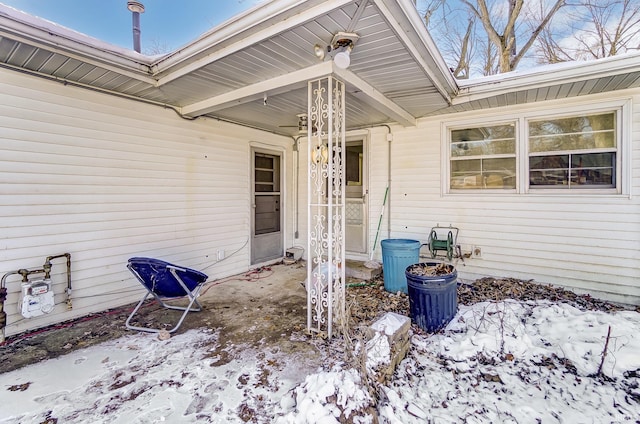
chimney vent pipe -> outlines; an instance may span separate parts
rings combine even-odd
[[[133,43],[133,47],[135,51],[139,53],[141,52],[140,39],[140,14],[145,12],[144,5],[140,2],[131,0],[127,2],[127,6],[128,10],[132,12]]]

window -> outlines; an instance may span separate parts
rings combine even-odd
[[[623,131],[622,119],[629,119],[629,102],[618,100],[599,104],[588,112],[578,105],[566,107],[560,114],[558,110],[546,110],[544,115],[540,112],[522,113],[488,125],[461,123],[452,125],[446,128],[448,136],[444,148],[448,153],[448,175],[443,179],[449,186],[442,188],[453,192],[477,192],[486,191],[523,192],[577,191],[603,194],[627,193],[629,173],[623,166],[622,154],[627,151],[622,143]]]
[[[608,188],[615,187],[616,175],[616,117],[614,112],[600,114],[575,116],[565,118],[529,121],[529,184],[531,188]]]
[[[497,125],[457,129],[452,129],[450,133],[450,188],[455,189],[516,189],[516,140],[514,123]]]

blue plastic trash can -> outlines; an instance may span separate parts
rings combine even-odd
[[[405,271],[408,287],[410,315],[413,322],[427,332],[437,332],[451,321],[457,312],[457,271],[453,265],[446,265],[448,273],[441,275],[416,275],[413,271],[413,267],[437,266],[438,262],[428,262],[408,266]]]
[[[421,245],[420,241],[408,239],[386,239],[381,241],[382,251],[384,286],[386,291],[395,292],[401,291],[407,294],[407,281],[405,275],[405,270],[408,266],[419,262],[419,253]]]

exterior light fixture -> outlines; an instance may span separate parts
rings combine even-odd
[[[326,49],[321,46],[322,45],[316,44],[314,46],[314,52],[315,56],[319,58],[321,60],[323,60],[325,56],[325,53]]]
[[[316,164],[322,165],[326,165],[328,162],[328,147],[325,143],[315,146],[311,153],[311,161]]]
[[[319,44],[314,44],[314,53],[320,60],[324,60],[327,53],[332,59],[337,67],[345,70],[350,64],[350,55],[359,36],[355,33],[339,32],[333,36],[333,38],[330,44],[325,49]]]
[[[337,53],[333,56],[333,60],[336,66],[342,69],[347,69],[350,64],[350,53],[353,47],[351,43],[349,46],[344,47],[340,47],[336,49]]]
[[[355,44],[360,37],[356,33],[339,32],[333,36],[330,46],[330,51],[336,66],[342,69],[346,69],[350,64],[350,54],[353,49]]]

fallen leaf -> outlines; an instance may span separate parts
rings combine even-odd
[[[29,382],[25,383],[17,385],[13,385],[8,388],[9,391],[24,391],[28,389],[31,383],[32,382]]]

